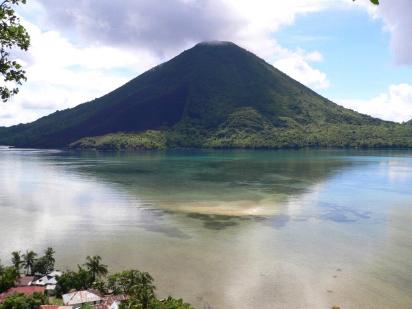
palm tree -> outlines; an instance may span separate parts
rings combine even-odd
[[[23,266],[25,270],[26,268],[26,274],[32,274],[33,268],[34,267],[37,255],[34,251],[26,251],[25,255],[24,253],[23,256]]]
[[[98,256],[87,256],[85,265],[87,268],[91,275],[92,281],[95,282],[96,278],[103,276],[104,276],[108,273],[108,269],[107,265],[101,264],[102,257]]]
[[[137,308],[148,309],[152,307],[151,305],[155,299],[154,291],[150,288],[145,286],[139,285],[132,287],[130,298],[126,303],[126,306],[129,305],[128,307],[131,308]]]
[[[12,257],[11,261],[14,267],[19,271],[20,271],[21,266],[23,263],[22,256],[20,251],[13,251],[12,253]]]
[[[45,262],[47,266],[47,272],[49,272],[53,271],[55,262],[55,258],[54,256],[55,252],[52,247],[48,247],[44,252],[44,256]]]
[[[153,283],[154,280],[152,276],[147,272],[141,272],[140,275],[140,285],[141,285],[146,288],[152,290],[153,292],[156,288]]]

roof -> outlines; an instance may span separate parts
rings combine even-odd
[[[56,279],[55,276],[50,275],[46,275],[35,281],[31,284],[38,285],[42,285],[40,286],[46,285],[50,285],[48,284],[54,285],[58,284]]]
[[[62,276],[63,273],[62,272],[58,270],[56,270],[52,271],[52,272],[48,274],[48,276],[57,277]]]
[[[9,296],[13,294],[20,294],[31,295],[35,293],[43,293],[45,292],[45,288],[44,287],[36,286],[26,286],[22,287],[16,287],[8,289],[6,292],[0,294],[0,302]]]
[[[101,304],[100,303],[97,307],[97,309],[107,309],[115,302],[120,302],[128,299],[129,297],[126,295],[120,294],[122,295],[107,295],[103,297]]]
[[[42,305],[41,304],[40,309],[72,309],[72,306],[68,306],[52,305]]]
[[[34,279],[34,276],[21,276],[17,279],[16,284],[16,286],[19,287],[25,286],[29,286]]]
[[[103,299],[99,296],[89,291],[76,291],[76,292],[65,294],[62,296],[64,305],[73,305],[87,303],[98,302],[102,300]]]
[[[46,289],[48,291],[54,291],[56,289],[56,285],[50,285],[52,284],[48,285],[47,284]]]

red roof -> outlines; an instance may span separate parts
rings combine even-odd
[[[30,283],[34,280],[34,276],[22,276],[18,278],[16,282],[16,286],[19,287],[25,286],[29,286]]]
[[[60,306],[58,305],[42,305],[41,304],[40,309],[59,309]]]
[[[35,293],[44,293],[45,291],[45,287],[37,286],[26,286],[22,287],[16,287],[8,289],[6,292],[0,294],[0,302],[6,298],[7,297],[13,294],[20,294],[31,295]]]

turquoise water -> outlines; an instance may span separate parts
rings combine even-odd
[[[183,297],[199,308],[330,308],[333,304],[346,308],[412,308],[412,151],[191,151],[135,154],[101,154],[0,148],[0,259],[8,261],[10,251],[27,248],[38,250],[50,245],[56,249],[60,269],[72,268],[83,262],[85,255],[100,254],[113,271],[128,268],[136,268],[151,272],[155,278],[160,296],[172,295]]]

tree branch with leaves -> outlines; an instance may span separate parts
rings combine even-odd
[[[9,100],[11,96],[17,94],[19,90],[18,88],[26,79],[25,72],[22,67],[22,66],[17,60],[11,59],[10,54],[12,50],[19,49],[25,51],[27,51],[30,45],[30,37],[27,31],[16,14],[14,7],[21,4],[25,4],[27,0],[4,0],[0,5],[0,73],[3,77],[3,82],[0,88],[0,96],[2,101],[5,102]]]

